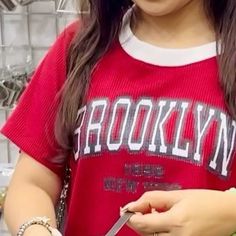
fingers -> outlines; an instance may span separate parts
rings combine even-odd
[[[155,236],[170,236],[171,227],[174,221],[174,218],[172,213],[171,208],[182,199],[187,192],[181,191],[152,191],[144,193],[137,201],[127,204],[121,211],[127,211],[136,212],[136,214],[131,217],[128,224],[131,228],[145,236],[148,235],[154,236],[153,232],[159,233]]]
[[[134,212],[141,212],[145,214],[146,213],[151,212],[151,209],[154,208],[157,210],[165,211],[168,210],[181,199],[181,195],[176,191],[150,191],[152,192],[147,192],[143,194],[141,198],[134,202],[132,202],[126,205],[123,209],[124,210],[128,210]]]
[[[141,214],[136,214],[131,217],[128,223],[128,225],[136,231],[141,232],[145,234],[149,234],[155,232],[169,232],[169,231],[171,227],[172,217],[170,213],[169,212],[165,212],[163,213],[152,213],[143,215]]]

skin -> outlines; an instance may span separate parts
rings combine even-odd
[[[219,191],[205,190],[180,190],[176,191],[154,191],[145,193],[140,199],[127,205],[121,210],[121,214],[127,210],[137,213],[130,219],[128,225],[141,235],[148,236],[152,236],[156,232],[160,236],[197,236],[201,235],[208,236],[228,236],[236,231],[236,197],[235,193],[228,193]],[[173,48],[184,48],[197,46],[211,42],[215,40],[215,33],[207,17],[203,8],[203,2],[199,0],[135,0],[135,13],[131,23],[131,27],[135,35],[140,39],[148,43],[162,47]],[[161,210],[161,214],[157,212]]]
[[[153,236],[153,232],[157,232],[159,236],[197,236],[201,235],[206,236],[229,236],[236,231],[236,197],[235,193],[209,190],[180,190],[176,191],[157,191],[147,192],[139,199],[135,202],[130,203],[122,209],[121,214],[125,211],[128,210],[136,213],[129,221],[128,225],[140,235]]]
[[[25,153],[21,153],[21,154],[8,189],[8,192],[4,206],[4,217],[10,231],[11,235],[16,235],[20,226],[21,225],[33,217],[38,216],[46,216],[51,219],[50,223],[54,228],[56,225],[56,223],[54,207],[59,197],[61,189],[61,182],[58,176],[48,169],[40,164],[31,157]],[[39,225],[35,225],[30,227],[25,231],[24,236],[50,236],[51,234],[43,227]]]
[[[189,4],[195,1],[191,0],[178,0],[174,1],[170,0],[133,0],[133,1],[142,11],[151,16],[160,17],[166,16],[174,13],[177,12],[185,7]],[[196,1],[194,2],[199,2],[200,0]]]
[[[135,4],[136,4],[134,17],[131,23],[131,27],[135,35],[140,39],[148,43],[162,47],[171,48],[185,48],[197,46],[215,41],[215,32],[207,17],[203,8],[203,4],[202,0],[157,0],[153,1],[141,0],[135,0]]]

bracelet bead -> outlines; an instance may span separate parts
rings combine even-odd
[[[35,217],[21,225],[17,234],[17,236],[23,236],[25,231],[26,231],[26,229],[33,225],[40,225],[46,228],[50,233],[52,236],[52,232],[50,224],[47,222],[49,222],[49,218],[45,217]]]

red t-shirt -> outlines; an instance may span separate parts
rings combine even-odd
[[[72,176],[69,199],[68,212],[65,229],[65,236],[104,236],[119,217],[119,208],[141,196],[145,191],[154,190],[192,189],[193,188],[225,190],[236,185],[235,141],[236,123],[231,119],[226,107],[222,90],[219,83],[216,56],[215,43],[187,49],[164,49],[142,42],[131,33],[128,17],[124,22],[119,41],[115,42],[109,52],[102,58],[92,76],[85,106],[79,111],[83,118],[81,125],[74,131],[74,151],[71,163],[72,167]],[[66,79],[66,52],[78,25],[72,25],[60,36],[39,67],[13,114],[3,128],[1,132],[14,142],[19,148],[56,173],[61,175],[61,165],[59,160],[61,155],[53,134],[56,109],[51,109],[52,104]],[[133,236],[138,235],[126,226],[117,234],[121,236]]]

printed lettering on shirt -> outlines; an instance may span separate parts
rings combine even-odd
[[[90,154],[91,152],[91,146],[93,146],[94,152],[94,153],[99,152],[101,152],[101,136],[102,124],[104,120],[105,113],[107,105],[107,101],[105,100],[96,100],[98,101],[93,101],[91,104],[91,111],[90,116],[87,127],[86,142],[86,144],[84,150],[84,154]]]
[[[129,97],[120,97],[112,102],[102,98],[92,101],[79,111],[81,117],[81,121],[74,133],[75,151],[75,160],[85,157],[88,158],[97,155],[102,152],[112,151],[117,153],[121,150],[125,150],[130,153],[142,152],[145,158],[167,158],[187,162],[194,165],[202,165],[207,162],[206,168],[212,172],[222,177],[228,177],[230,173],[230,167],[234,157],[235,149],[236,122],[231,119],[229,115],[214,107],[208,105],[186,101],[165,99],[155,100],[145,97],[135,100]],[[185,133],[186,129],[192,134],[192,138],[186,137]],[[188,124],[187,118],[191,117],[193,126]],[[167,128],[170,126],[173,132],[167,134]],[[215,128],[216,133],[212,133]],[[207,152],[204,150],[207,146]]]
[[[74,134],[74,155],[76,161],[79,158],[80,154],[80,150],[81,134],[81,128],[83,124],[86,111],[86,106],[85,106],[80,109],[79,110],[77,114],[77,120],[80,119],[79,126],[75,131]]]
[[[107,146],[109,151],[117,151],[120,147],[122,144],[123,139],[128,120],[128,116],[130,111],[131,104],[131,100],[127,98],[119,98],[114,104],[112,111],[111,119],[108,130],[107,141]]]
[[[218,112],[219,124],[218,133],[216,136],[216,144],[214,150],[215,150],[209,164],[209,168],[216,172],[220,175],[226,177],[228,174],[230,165],[232,161],[232,157],[233,149],[235,146],[235,144],[236,122],[232,120],[223,113],[222,112]]]
[[[194,111],[195,117],[195,135],[196,143],[194,151],[194,157],[193,155],[194,161],[200,162],[202,158],[201,156],[201,152],[204,139],[210,126],[211,125],[215,114],[215,110],[213,109],[200,104],[199,104],[195,107]]]
[[[182,102],[180,105],[178,102],[178,105],[180,112],[179,118],[176,123],[177,123],[177,131],[175,137],[175,146],[173,147],[172,154],[178,156],[186,158],[189,156],[189,142],[186,142],[185,146],[184,144],[181,145],[182,141],[181,138],[185,120],[187,111],[187,109],[189,106],[190,105],[186,102]]]
[[[117,193],[132,193],[134,194],[138,192],[142,192],[154,190],[176,190],[183,189],[181,185],[176,183],[172,183],[164,182],[163,180],[165,172],[164,167],[160,165],[150,164],[145,164],[137,163],[131,164],[125,163],[123,171],[123,177],[106,176],[103,180],[103,187],[105,191]]]
[[[149,178],[160,179],[163,177],[165,173],[164,168],[160,165],[142,164],[138,163],[132,164],[128,164],[126,163],[124,167],[124,172],[126,176],[139,177]]]
[[[149,145],[149,151],[156,153],[156,152],[161,153],[167,153],[167,145],[165,141],[165,133],[163,129],[163,126],[170,115],[173,111],[175,106],[176,106],[176,102],[167,101],[161,100],[158,104],[159,110],[158,108],[158,113],[157,118],[155,122],[154,129],[154,131],[152,135],[151,142]]]
[[[131,130],[129,135],[128,142],[128,146],[131,151],[140,151],[144,143],[144,139],[146,132],[148,124],[150,119],[151,111],[153,106],[151,100],[149,99],[142,99],[137,103],[132,123]]]

